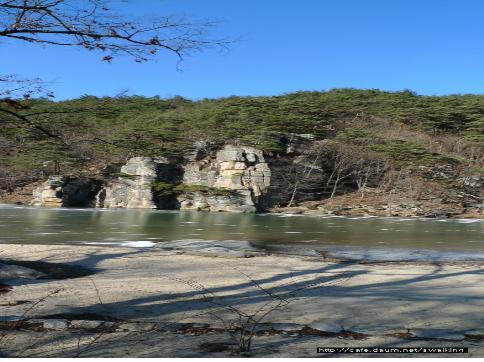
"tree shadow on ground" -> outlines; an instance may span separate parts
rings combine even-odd
[[[234,316],[222,306],[231,306],[243,310],[256,309],[276,298],[291,298],[291,302],[286,308],[305,311],[317,318],[318,314],[327,316],[328,310],[346,316],[345,323],[352,319],[353,313],[364,313],[369,309],[384,316],[382,320],[386,325],[402,324],[413,314],[423,313],[423,318],[428,318],[431,325],[433,318],[441,318],[443,309],[450,306],[455,308],[446,309],[446,317],[457,321],[461,320],[476,319],[475,310],[484,307],[484,295],[476,294],[468,295],[464,298],[459,292],[459,279],[466,276],[477,277],[484,277],[484,269],[478,267],[455,271],[448,271],[441,265],[435,264],[429,272],[416,274],[395,274],[398,279],[348,284],[352,278],[361,278],[378,272],[378,266],[342,263],[331,263],[309,269],[281,273],[267,277],[255,277],[240,273],[240,282],[225,286],[207,287],[200,281],[178,279],[174,276],[160,276],[160,284],[171,283],[184,286],[185,292],[162,293],[112,302],[102,303],[102,310],[109,311],[112,316],[127,315],[134,319],[152,320],[170,322],[180,321],[184,318],[191,318],[219,313],[222,318],[230,318]],[[77,263],[95,267],[106,258],[133,256],[138,255],[139,251],[98,254],[94,253],[72,263]],[[88,306],[68,308],[71,315],[81,315],[98,311],[101,305],[93,304]],[[274,317],[267,318],[264,322],[286,322],[283,312]],[[450,288],[437,282],[452,278],[456,279],[456,288]],[[407,309],[388,314],[394,306],[403,303]],[[120,339],[114,338],[109,343],[122,343],[122,336]],[[297,339],[291,339],[286,342],[297,344]],[[468,308],[456,308],[464,303]]]

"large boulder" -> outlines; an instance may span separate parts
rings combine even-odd
[[[252,147],[227,145],[217,152],[214,157],[208,156],[200,160],[190,162],[184,168],[183,185],[203,186],[214,190],[214,192],[186,192],[178,197],[181,209],[205,210],[212,211],[255,212],[260,199],[269,187],[271,175],[270,170],[261,151]],[[231,192],[217,193],[217,190],[227,190]]]
[[[33,191],[33,201],[30,203],[34,206],[54,207],[93,207],[96,193],[100,190],[100,181],[91,179],[67,176],[50,176],[42,185]]]
[[[121,171],[117,178],[108,181],[99,193],[97,197],[97,207],[112,208],[157,208],[153,198],[152,187],[153,183],[157,180],[157,172],[160,162],[155,161],[149,157],[132,157],[125,165],[121,167]]]

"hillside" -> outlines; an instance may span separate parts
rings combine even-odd
[[[12,117],[2,118],[3,126],[0,132],[0,185],[3,201],[27,201],[18,194],[54,174],[103,178],[101,171],[108,165],[124,163],[133,156],[166,157],[182,164],[189,154],[202,149],[209,155],[226,144],[251,146],[263,151],[272,169],[273,178],[272,201],[268,208],[284,208],[302,205],[307,209],[344,213],[356,208],[356,214],[395,214],[395,208],[387,205],[403,199],[407,206],[397,214],[431,215],[433,209],[442,211],[436,215],[482,215],[484,160],[484,95],[419,96],[409,91],[387,92],[376,90],[337,89],[326,92],[301,92],[271,97],[233,97],[192,101],[177,97],[169,99],[138,97],[99,98],[90,96],[59,102],[39,99],[24,101],[14,111],[29,116],[30,124]]]

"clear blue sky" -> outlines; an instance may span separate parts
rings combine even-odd
[[[219,37],[242,38],[226,55],[212,50],[186,59],[182,65],[183,72],[176,71],[176,57],[165,53],[157,62],[138,64],[127,58],[118,58],[111,64],[100,62],[97,55],[72,49],[35,46],[18,43],[1,43],[0,65],[2,74],[18,74],[50,81],[58,99],[71,98],[84,94],[113,95],[127,88],[131,94],[168,96],[179,95],[192,99],[236,95],[273,95],[300,90],[324,90],[337,87],[378,88],[385,90],[411,89],[421,94],[484,93],[484,1],[478,0],[206,0],[126,0],[123,12],[138,16],[177,13],[222,21],[213,35]]]

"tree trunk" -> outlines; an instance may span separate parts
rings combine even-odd
[[[290,201],[289,202],[287,206],[287,207],[291,207],[294,201],[295,197],[295,196],[297,192],[299,181],[296,181],[295,185],[294,186]]]
[[[340,175],[337,175],[337,177],[334,184],[332,192],[330,196],[330,198],[331,200],[334,196],[337,189],[338,184],[340,180]]]

